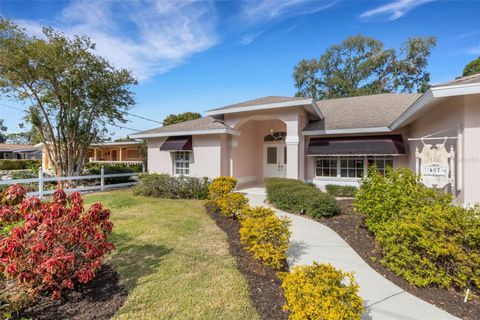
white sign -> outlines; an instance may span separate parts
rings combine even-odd
[[[422,173],[422,176],[432,176],[447,177],[448,173],[448,167],[442,166],[433,165],[431,166],[425,166],[421,168]]]

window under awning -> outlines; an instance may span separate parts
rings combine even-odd
[[[192,136],[170,136],[172,137],[168,137],[166,141],[164,142],[160,148],[160,151],[192,151]]]
[[[346,137],[322,138],[311,138],[307,150],[307,156],[348,156],[361,155],[366,156],[370,155],[379,156],[381,155],[386,156],[405,155],[405,147],[401,135],[385,135],[381,136]]]

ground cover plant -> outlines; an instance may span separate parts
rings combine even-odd
[[[282,282],[282,288],[284,292],[287,303],[284,309],[290,310],[290,320],[319,319],[340,319],[351,320],[360,319],[364,309],[362,300],[358,294],[359,287],[354,278],[352,273],[343,272],[328,264],[320,264],[315,262],[310,266],[295,266],[291,272],[281,274]]]
[[[208,195],[208,188],[211,181],[207,178],[202,178],[179,176],[173,176],[165,174],[146,173],[148,174],[141,174],[139,178],[139,184],[135,187],[134,192],[137,195],[141,195],[151,197],[174,199],[206,199]]]
[[[425,187],[409,169],[394,170],[388,169],[384,176],[373,168],[361,186],[355,198],[355,208],[366,215],[365,223],[368,229],[373,233],[382,253],[382,263],[396,274],[403,277],[411,284],[422,287],[435,286],[460,290],[470,289],[478,295],[480,291],[480,219],[477,208],[466,209],[452,203],[452,197],[436,190]]]
[[[323,216],[331,216],[340,212],[334,197],[328,194],[323,192],[314,186],[306,184],[299,180],[279,178],[267,178],[265,184],[267,195],[267,199],[277,208],[288,212],[305,214],[314,218],[319,218]]]

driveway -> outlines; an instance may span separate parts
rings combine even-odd
[[[412,295],[388,280],[372,268],[333,230],[318,222],[299,216],[291,214],[275,209],[278,215],[289,217],[292,221],[292,233],[291,244],[288,254],[288,261],[290,266],[305,265],[311,264],[315,261],[323,263],[330,263],[334,266],[344,271],[354,271],[356,279],[360,287],[359,294],[363,298],[366,311],[362,319],[387,320],[435,320],[458,319],[443,310]],[[252,206],[265,206],[265,192],[264,188],[257,187],[239,190],[247,195]]]

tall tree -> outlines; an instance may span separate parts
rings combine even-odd
[[[296,96],[312,97],[316,99],[323,99],[373,94],[389,92],[422,92],[427,89],[430,78],[426,68],[430,54],[437,42],[434,37],[420,38],[411,38],[397,51],[393,49],[385,49],[384,44],[380,41],[373,38],[359,35],[346,38],[342,43],[332,46],[323,53],[319,59],[302,60],[295,66],[293,76],[297,90]]]
[[[480,73],[480,57],[478,57],[478,58],[468,63],[464,68],[462,76],[466,76],[473,75],[479,73]]]
[[[5,126],[4,125],[4,120],[2,119],[0,119],[0,143],[5,143],[7,139],[7,135],[4,133],[6,132],[8,128]]]
[[[183,112],[185,113],[175,114],[171,114],[166,117],[163,122],[164,127],[165,126],[183,122],[197,119],[202,117],[200,113],[194,112]]]
[[[106,126],[126,122],[125,114],[134,104],[134,96],[130,89],[136,82],[128,70],[115,68],[104,59],[94,54],[95,45],[86,36],[70,38],[50,28],[43,28],[43,38],[29,36],[24,29],[9,20],[0,19],[0,90],[10,96],[22,101],[29,101],[28,119],[38,131],[55,168],[58,174],[70,176],[81,173],[89,145],[107,133]]]

